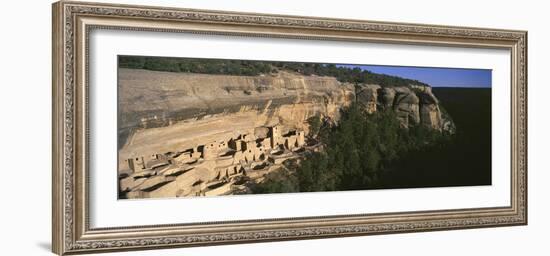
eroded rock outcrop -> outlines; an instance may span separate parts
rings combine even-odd
[[[355,94],[357,103],[369,114],[376,112],[379,104],[378,97],[379,99],[379,92],[382,88],[378,85],[366,84],[368,85],[360,85],[356,86]]]
[[[438,99],[433,94],[430,87],[413,85],[406,87],[382,87],[378,85],[358,85],[356,89],[356,99],[358,104],[368,113],[373,113],[378,110],[389,109],[393,110],[404,127],[421,124],[432,129],[453,133],[454,131],[454,125],[450,117],[444,116],[441,111]]]

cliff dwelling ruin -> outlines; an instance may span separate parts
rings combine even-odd
[[[383,109],[393,110],[404,127],[414,124],[420,124],[433,129],[450,131],[454,129],[452,121],[441,112],[436,98],[427,86],[383,87],[379,85],[342,83],[333,77],[305,76],[289,72],[282,72],[272,75],[246,76],[173,73],[143,70],[119,69],[119,160],[118,164],[119,198],[144,198],[205,196],[249,193],[247,184],[251,182],[260,183],[265,175],[282,167],[286,161],[299,161],[305,152],[319,150],[321,146],[309,136],[310,129],[307,120],[315,115],[337,123],[342,108],[356,102],[369,114]],[[151,83],[156,85],[152,90]]]
[[[245,186],[238,184],[244,176],[256,180],[261,179],[264,174],[279,167],[286,160],[299,157],[305,146],[305,132],[301,130],[290,130],[284,131],[283,127],[276,125],[271,127],[258,127],[260,132],[241,134],[226,141],[212,141],[203,145],[178,151],[139,157],[124,160],[121,168],[126,171],[121,173],[120,190],[128,198],[144,198],[165,196],[177,192],[171,196],[199,196],[228,194],[237,190],[246,190]],[[262,132],[265,128],[268,132]]]

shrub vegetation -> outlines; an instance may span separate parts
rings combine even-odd
[[[407,129],[401,126],[393,111],[381,111],[366,115],[355,103],[343,110],[341,119],[336,126],[325,123],[318,128],[318,138],[324,146],[325,150],[321,152],[309,152],[299,164],[286,164],[284,173],[270,176],[255,188],[255,193],[260,193],[329,191],[354,190],[386,187],[387,183],[384,179],[386,172],[392,171],[394,166],[398,164],[400,157],[411,153],[444,146],[452,140],[452,136],[445,135],[440,132],[426,128],[420,125],[411,127]],[[310,123],[316,123],[319,118],[311,118]]]
[[[333,77],[342,82],[357,83],[378,84],[382,86],[406,86],[413,84],[430,86],[426,84],[416,80],[407,79],[400,77],[374,73],[369,71],[358,68],[352,68],[330,64],[291,62],[261,61],[239,60],[209,59],[186,58],[150,57],[140,56],[119,56],[119,68],[143,69],[157,71],[176,72],[232,75],[253,76],[276,73],[282,70],[291,71],[308,76],[312,75]]]

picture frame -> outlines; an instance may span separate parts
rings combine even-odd
[[[61,1],[53,4],[52,117],[52,202],[52,250],[59,255],[98,252],[274,241],[445,230],[521,225],[527,225],[527,31],[460,27],[307,17],[156,7]],[[92,196],[89,190],[93,182],[90,178],[90,135],[92,131],[89,102],[95,95],[90,93],[90,34],[95,30],[155,32],[159,37],[166,33],[183,33],[201,35],[218,35],[270,39],[292,39],[318,41],[371,42],[382,44],[439,47],[458,47],[480,49],[503,49],[510,52],[510,113],[510,170],[509,205],[496,205],[489,207],[426,210],[290,217],[243,220],[209,221],[190,223],[181,222],[153,225],[139,225],[95,228],[90,225],[93,211]]]

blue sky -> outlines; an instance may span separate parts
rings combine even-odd
[[[354,68],[356,67],[376,73],[391,75],[417,80],[429,84],[434,87],[462,87],[485,88],[491,88],[492,82],[492,71],[485,69],[471,69],[449,68],[417,67],[395,66],[362,65],[361,65],[338,65],[336,66]]]

